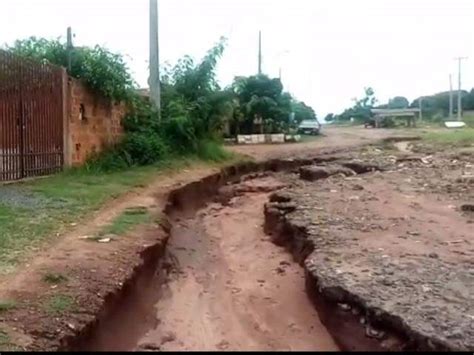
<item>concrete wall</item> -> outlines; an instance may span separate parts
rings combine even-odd
[[[78,80],[71,78],[67,78],[65,116],[65,166],[79,166],[83,164],[91,154],[99,152],[109,145],[118,141],[123,133],[121,122],[126,113],[125,106],[122,104],[112,102],[91,91],[88,87]]]

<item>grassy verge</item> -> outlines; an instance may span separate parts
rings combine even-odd
[[[111,235],[121,236],[129,232],[136,226],[148,223],[151,221],[151,216],[146,208],[139,208],[131,208],[126,210],[111,223],[111,224],[107,226],[100,232],[100,236]]]
[[[469,146],[474,145],[474,128],[466,128],[468,129],[448,130],[432,132],[429,132],[423,135],[423,140],[428,143],[446,146],[461,147],[465,147]]]
[[[8,273],[30,252],[52,237],[56,236],[80,222],[88,215],[102,206],[109,200],[116,198],[132,189],[145,186],[158,177],[167,174],[178,171],[184,168],[203,163],[207,166],[219,166],[237,161],[241,158],[222,151],[219,145],[214,146],[210,143],[202,146],[198,156],[170,159],[151,166],[133,168],[123,171],[108,173],[89,171],[82,169],[68,171],[51,177],[12,185],[0,186],[0,273]],[[146,215],[126,215],[114,222],[109,231],[119,233],[146,218]]]
[[[465,115],[464,117],[463,115],[463,120],[466,124],[469,127],[474,128],[474,115]]]
[[[72,312],[76,309],[76,304],[73,298],[67,295],[58,294],[58,295],[51,296],[48,300],[44,302],[43,307],[47,313],[51,315],[58,316],[63,314],[67,312]]]

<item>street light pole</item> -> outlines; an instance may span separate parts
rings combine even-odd
[[[160,114],[161,108],[161,98],[160,75],[159,48],[159,33],[158,10],[158,0],[150,0],[150,59],[149,57],[150,75],[149,80],[150,96],[151,102]]]

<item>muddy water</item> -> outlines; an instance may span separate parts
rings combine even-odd
[[[160,321],[140,338],[137,348],[169,350],[338,350],[333,340],[321,323],[306,294],[303,270],[292,261],[288,253],[271,243],[262,228],[264,203],[268,201],[269,192],[261,193],[253,192],[236,197],[224,204],[210,204],[191,218],[179,218],[175,219],[168,251],[172,256],[174,266],[160,298],[154,308],[155,316]],[[252,184],[263,184],[268,192],[270,186],[279,187],[268,177]]]

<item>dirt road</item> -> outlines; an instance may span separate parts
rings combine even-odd
[[[337,350],[337,346],[322,325],[305,292],[303,271],[284,250],[275,246],[263,232],[262,224],[262,208],[268,197],[268,192],[235,197],[225,207],[221,204],[212,204],[199,212],[195,218],[177,220],[169,246],[169,252],[174,257],[176,273],[172,275],[172,279],[166,286],[166,292],[156,306],[156,315],[161,323],[140,341],[142,348],[154,347],[167,350]],[[254,189],[282,186],[270,179],[260,180]]]
[[[85,240],[84,236],[94,235],[103,225],[128,208],[141,206],[158,216],[166,204],[169,192],[216,172],[214,168],[202,168],[157,180],[152,185],[121,197],[29,259],[28,264],[1,281],[0,300],[14,300],[16,306],[1,313],[0,334],[9,341],[2,348],[46,350],[62,348],[110,350],[130,350],[144,344],[146,349],[165,349],[292,350],[337,349],[305,295],[303,270],[291,262],[289,255],[269,242],[261,229],[263,205],[271,191],[265,190],[232,200],[231,205],[211,205],[196,216],[183,217],[174,223],[167,249],[173,257],[172,273],[165,289],[158,292],[153,275],[143,281],[133,300],[124,305],[115,303],[123,302],[123,293],[128,294],[136,276],[152,258],[159,259],[169,236],[156,225],[142,227],[110,243],[101,244]],[[322,150],[360,145],[403,132],[341,128],[325,130],[326,136],[306,143],[267,146],[233,147],[233,150],[250,155],[260,160],[275,157],[295,157],[319,154]],[[113,333],[85,343],[83,337],[94,338],[89,332],[105,323]],[[106,319],[114,319],[110,313],[114,307],[127,308],[124,322],[116,321],[113,327]],[[53,285],[44,282],[46,275],[64,275],[64,282]]]
[[[344,148],[364,144],[369,144],[378,140],[390,137],[414,135],[414,130],[406,130],[368,129],[361,127],[339,127],[325,126],[322,131],[322,135],[314,137],[306,137],[304,142],[296,144],[266,145],[249,145],[233,146],[229,148],[236,152],[250,156],[258,160],[262,160],[274,158],[299,157],[306,155],[313,155],[326,149],[332,149],[336,147]]]

